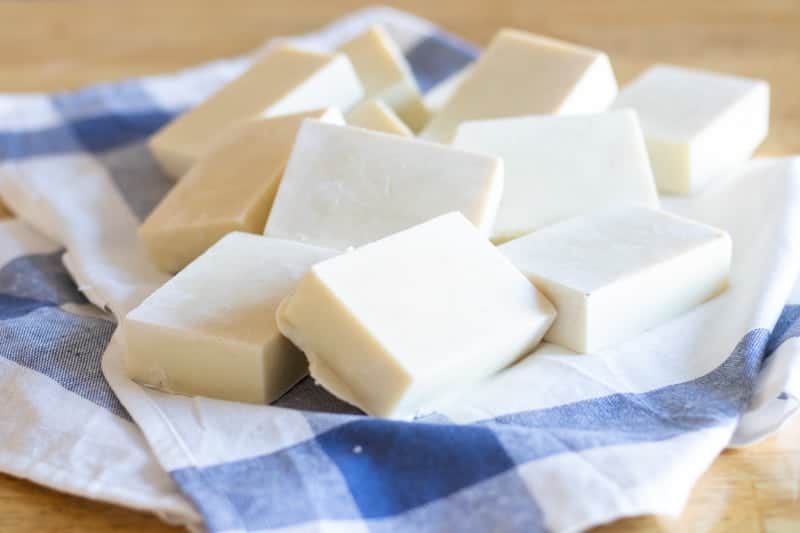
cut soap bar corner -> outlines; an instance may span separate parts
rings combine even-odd
[[[509,242],[498,248],[556,305],[559,315],[544,339],[578,352],[594,352],[615,344],[664,322],[719,294],[727,287],[732,253],[730,236],[722,230],[657,210],[624,205],[562,222]]]
[[[425,410],[443,394],[469,387],[533,350],[555,318],[555,310],[549,301],[461,215],[452,212],[314,266],[280,307],[277,318],[280,330],[308,355],[311,376],[331,392],[372,415],[407,419]]]
[[[241,233],[232,233],[222,239],[128,314],[121,325],[127,346],[126,365],[128,376],[138,383],[169,392],[251,403],[268,403],[275,400],[307,374],[306,358],[276,329],[275,313],[281,300],[288,295],[313,264],[333,256],[336,252],[299,243]]]
[[[392,109],[385,104],[382,100],[376,99],[366,100],[358,105],[349,112],[346,119],[349,125],[386,133],[394,134],[406,137],[414,137],[414,133],[409,128],[395,113]]]

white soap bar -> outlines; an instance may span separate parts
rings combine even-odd
[[[554,308],[539,291],[461,215],[453,212],[314,266],[292,295],[281,304],[277,318],[280,330],[307,354],[311,374],[323,387],[372,415],[406,419],[426,409],[439,398],[459,391],[495,372],[534,349],[555,317]]]
[[[666,193],[689,194],[701,189],[709,180],[722,174],[748,159],[767,135],[769,119],[769,86],[765,81],[738,77],[664,65],[658,65],[648,69],[639,77],[621,90],[614,104],[616,108],[632,107],[639,115],[659,190]]]
[[[347,123],[350,125],[382,132],[395,134],[406,137],[414,137],[413,133],[392,110],[382,100],[376,99],[365,100],[347,114]]]
[[[560,314],[544,339],[579,352],[592,352],[622,341],[673,317],[718,294],[727,286],[731,255],[731,240],[724,231],[656,210],[626,205],[559,223],[505,244],[499,248],[556,306]]]
[[[441,110],[460,86],[472,73],[472,65],[468,65],[440,82],[426,92],[423,98],[425,104],[431,112],[437,112]]]
[[[419,131],[429,121],[430,113],[425,106],[413,75],[401,51],[382,26],[373,26],[368,30],[339,47],[339,51],[345,53],[350,59],[363,85],[365,92],[365,98],[379,98],[392,108],[404,122],[414,131]]]
[[[148,143],[151,151],[166,173],[175,178],[181,177],[208,148],[213,139],[227,126],[239,120],[256,116],[274,116],[330,107],[348,109],[363,97],[363,89],[350,61],[342,54],[325,54],[307,51],[286,45],[271,48],[241,76],[230,83],[195,108],[180,116],[157,132]]]
[[[448,147],[352,127],[337,126],[307,119],[301,127],[265,229],[266,235],[301,241],[340,250],[365,244],[451,211],[460,211],[487,237],[493,224],[502,193],[502,162],[494,157],[466,152]]]
[[[504,162],[504,191],[491,239],[498,242],[518,237],[558,221],[608,206],[629,204],[656,207],[658,199],[643,137],[635,114],[631,110],[571,116],[539,116],[466,122],[459,127],[453,146],[500,157]]]
[[[234,231],[261,233],[264,227],[301,122],[308,117],[343,125],[343,119],[339,110],[329,109],[303,113],[242,121],[227,128],[185,176],[176,184],[139,228],[139,235],[156,266],[166,272],[177,272],[200,255],[223,236]]]
[[[459,124],[467,120],[494,118],[534,114],[567,114],[605,111],[616,95],[617,85],[608,57],[602,52],[523,32],[505,29],[499,32],[472,68],[471,72],[421,134],[422,138],[447,143],[451,141]]]
[[[278,332],[274,317],[278,305],[314,263],[331,257],[334,252],[298,243],[233,232],[226,236],[127,315],[123,325],[127,348],[126,365],[129,376],[139,383],[169,392],[254,403],[268,403],[278,398],[307,373],[306,358]]]

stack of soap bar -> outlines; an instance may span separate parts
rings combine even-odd
[[[659,190],[666,193],[689,194],[701,189],[708,181],[748,159],[767,135],[769,118],[769,85],[763,81],[663,65],[650,68],[621,91],[613,106],[618,108],[629,107],[638,111]]]
[[[207,149],[215,137],[227,126],[239,120],[259,115],[273,116],[330,107],[348,109],[363,96],[363,89],[349,60],[342,54],[324,54],[306,51],[287,45],[283,45],[271,49],[256,61],[249,70],[192,110],[182,115],[156,133],[149,143],[151,151],[166,173],[175,178],[181,177]]]
[[[379,98],[396,111],[400,118],[415,131],[419,131],[429,120],[430,114],[423,102],[412,73],[401,51],[382,27],[375,26],[338,48],[349,57],[364,87],[366,98]]]
[[[554,308],[528,280],[459,214],[453,212],[314,266],[292,295],[281,304],[277,318],[280,330],[307,354],[312,377],[328,390],[372,415],[406,418],[426,409],[433,399],[462,389],[495,372],[534,349],[555,317]]]
[[[681,313],[721,292],[727,285],[731,256],[731,240],[724,231],[659,211],[641,207],[626,206],[611,209],[559,223],[503,245],[499,248],[557,307],[559,315],[544,339],[579,352],[593,352],[633,336]]]
[[[347,123],[350,125],[382,132],[395,134],[407,137],[414,137],[413,133],[392,110],[382,101],[378,99],[371,99],[363,102],[350,111],[347,116]]]
[[[451,141],[459,124],[468,120],[535,114],[565,114],[603,111],[612,103],[617,91],[616,81],[607,55],[602,52],[576,46],[556,40],[511,30],[501,30],[474,65],[470,74],[461,84],[420,135],[424,138],[446,143]]]
[[[611,205],[630,204],[657,207],[658,199],[643,137],[635,114],[630,110],[570,116],[539,116],[466,122],[459,127],[453,146],[500,157],[504,162],[504,193],[492,235],[493,240],[502,241],[518,237],[558,221]]]
[[[301,241],[340,250],[365,244],[452,211],[459,211],[488,237],[502,194],[502,162],[496,158],[439,145],[353,127],[338,126],[307,119],[301,127],[265,228],[266,235]]]
[[[275,400],[306,374],[308,365],[302,354],[278,332],[274,317],[278,305],[314,263],[331,257],[334,252],[302,244],[240,233],[232,233],[224,238],[154,293],[125,318],[123,326],[127,347],[126,365],[129,376],[139,383],[170,392],[254,403],[266,403]]]
[[[156,266],[165,272],[176,272],[200,255],[224,235],[233,231],[262,233],[300,124],[306,117],[343,124],[341,112],[332,109],[276,117],[247,120],[230,126],[164,198],[139,229],[139,234]]]

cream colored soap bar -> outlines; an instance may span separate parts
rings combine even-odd
[[[748,159],[767,135],[769,119],[769,85],[764,81],[658,64],[650,68],[638,78],[622,89],[614,104],[616,108],[631,107],[639,114],[655,176],[660,190],[665,193],[688,194],[698,191],[713,178],[725,173]]]
[[[629,204],[656,207],[658,202],[655,184],[649,163],[643,136],[635,113],[627,110],[574,116],[538,116],[466,122],[459,127],[453,146],[467,150],[495,155],[504,161],[504,193],[492,235],[496,242],[515,238],[567,218],[609,206]]]
[[[429,120],[430,114],[423,102],[414,77],[402,53],[383,27],[375,26],[341,46],[339,50],[349,57],[364,87],[366,98],[379,98],[389,105],[412,130],[419,131]]]
[[[579,352],[593,352],[626,339],[680,314],[721,292],[727,286],[731,257],[731,240],[724,231],[663,212],[646,208],[629,206],[614,208],[557,224],[505,244],[499,248],[557,307],[559,315],[544,339]]]
[[[441,396],[458,391],[496,372],[535,347],[556,316],[551,303],[459,213],[448,214],[314,266],[280,307],[277,320],[281,331],[305,352],[309,360],[311,375],[326,389],[372,415],[406,419],[427,408]]]
[[[462,121],[534,114],[571,114],[603,111],[610,105],[617,93],[617,84],[607,55],[602,52],[523,32],[505,29],[499,32],[486,50],[471,68],[471,72],[462,82],[421,134],[424,139],[448,143],[452,140],[458,126]]]
[[[382,132],[395,134],[407,137],[414,137],[413,133],[392,110],[382,101],[378,99],[371,99],[363,102],[350,111],[347,116],[347,123],[350,125]]]
[[[201,254],[226,234],[235,231],[262,233],[300,124],[306,118],[314,118],[335,123],[344,124],[339,110],[329,109],[269,118],[262,118],[244,121],[231,126],[222,134],[183,179],[176,184],[139,228],[139,234],[156,266],[166,272],[177,272]]]
[[[180,178],[208,148],[218,134],[227,126],[239,120],[259,116],[271,116],[294,113],[329,107],[348,109],[363,97],[363,89],[349,60],[342,54],[324,54],[306,51],[286,44],[271,49],[261,57],[240,77],[227,85],[195,108],[180,116],[157,132],[148,143],[151,151],[166,173],[175,178]]]
[[[268,403],[278,398],[307,373],[307,363],[302,354],[278,332],[274,316],[279,303],[316,262],[329,258],[334,252],[302,244],[240,233],[232,233],[221,240],[127,315],[123,324],[127,348],[126,365],[129,376],[139,383],[169,392],[254,403]]]
[[[451,211],[460,211],[487,237],[491,229],[502,193],[502,162],[493,157],[458,150],[448,147],[352,127],[337,126],[307,119],[301,127],[265,229],[266,235],[301,241],[339,250],[362,245]]]

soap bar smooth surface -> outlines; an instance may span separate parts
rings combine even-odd
[[[423,100],[412,73],[401,51],[382,26],[373,26],[368,30],[340,46],[339,51],[345,53],[350,59],[363,85],[366,99],[379,98],[394,110],[403,121],[414,131],[419,131],[429,120],[430,114]]]
[[[267,51],[240,77],[232,81],[195,108],[183,114],[157,132],[149,141],[150,150],[165,172],[176,179],[181,177],[208,148],[218,134],[227,126],[239,120],[259,116],[274,116],[331,107],[347,110],[363,97],[363,89],[349,60],[342,54],[325,54],[307,51],[288,45],[280,45]]]
[[[764,81],[664,65],[657,65],[650,68],[621,90],[613,106],[617,108],[632,108],[638,113],[646,140],[653,169],[660,191],[667,193],[688,194],[698,191],[711,180],[749,159],[767,135],[769,119],[769,85]]]
[[[268,403],[278,398],[307,373],[307,363],[302,354],[278,331],[274,317],[278,305],[314,263],[331,257],[335,252],[298,243],[233,232],[224,238],[154,293],[126,316],[123,326],[127,347],[126,365],[129,376],[138,383],[171,392],[253,403]]]
[[[559,221],[609,206],[629,204],[656,207],[658,199],[643,137],[635,112],[621,111],[569,116],[539,116],[466,122],[459,127],[452,146],[499,157],[504,161],[504,192],[492,235],[494,241],[499,242],[518,237]]]
[[[266,235],[301,241],[339,250],[362,245],[452,211],[460,211],[487,237],[493,224],[502,193],[502,162],[496,158],[412,139],[350,127],[337,126],[307,119],[301,127],[265,229]]]
[[[311,376],[331,392],[372,415],[407,419],[426,409],[441,396],[456,392],[495,372],[534,349],[556,315],[551,303],[461,215],[453,212],[314,266],[289,297],[281,304],[277,319],[281,331],[308,355]]]
[[[226,234],[235,231],[262,233],[300,124],[306,118],[316,118],[320,120],[343,124],[343,119],[339,110],[329,109],[276,117],[247,120],[230,126],[165,197],[139,228],[139,235],[153,261],[160,270],[173,273],[178,271],[201,254]]]
[[[406,137],[414,137],[413,133],[392,110],[382,100],[376,99],[371,99],[365,101],[358,105],[347,114],[346,120],[348,125],[354,126],[381,132],[394,134]]]
[[[421,134],[422,138],[447,143],[451,141],[459,125],[462,121],[536,114],[572,114],[604,111],[612,102],[617,92],[617,84],[607,55],[602,52],[523,32],[505,29],[499,32],[486,50],[472,66],[471,71]]]
[[[592,352],[622,341],[684,312],[721,292],[727,285],[731,256],[731,239],[724,231],[653,209],[628,206],[611,209],[559,223],[498,247],[556,306],[559,315],[545,339],[578,352]]]

